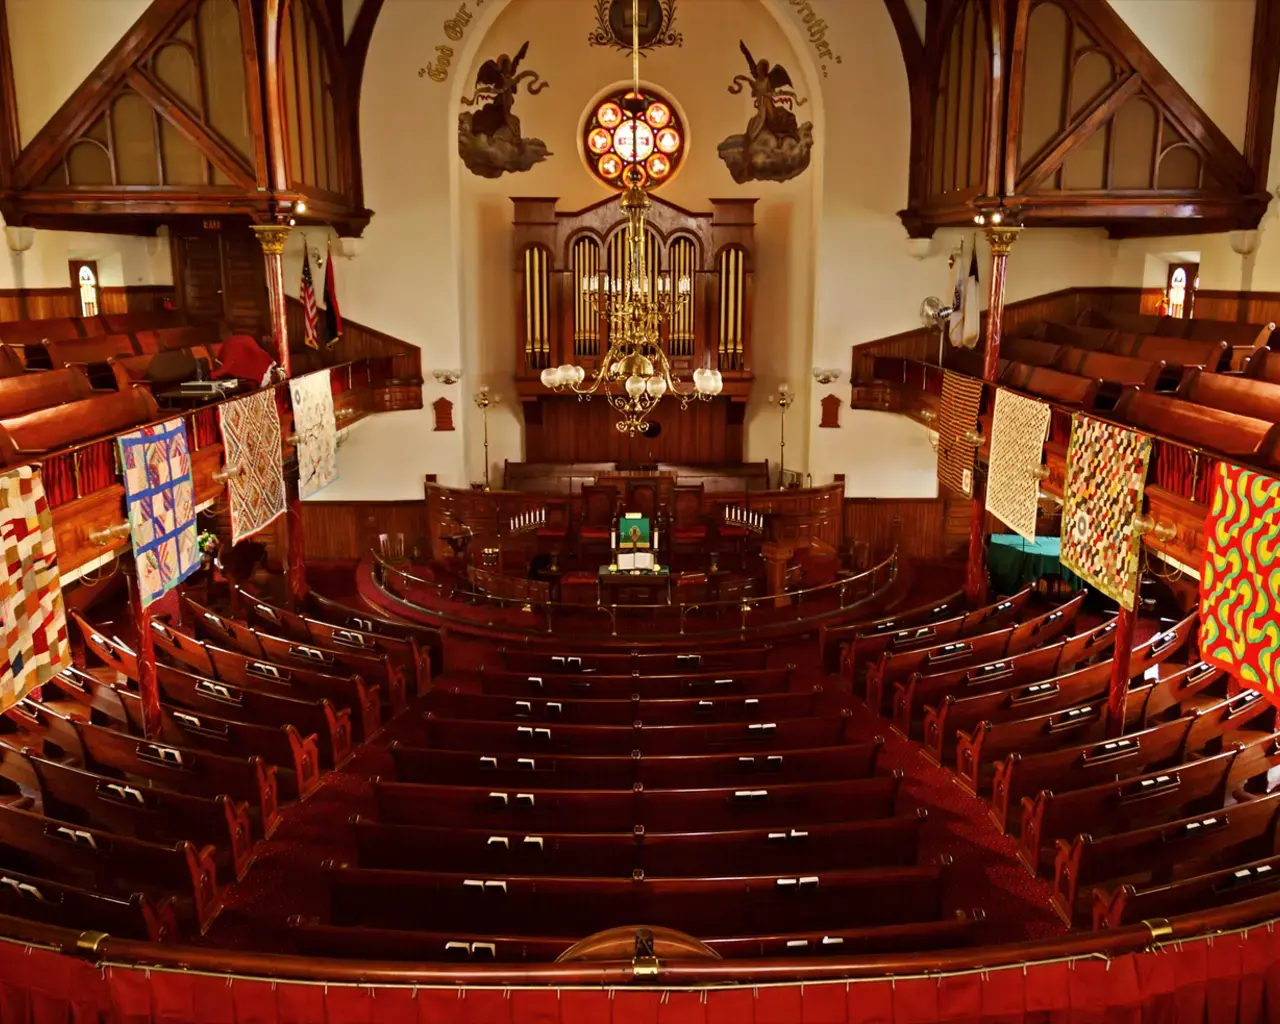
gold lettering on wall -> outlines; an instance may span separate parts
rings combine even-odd
[[[419,77],[428,77],[437,82],[442,82],[447,79],[451,60],[455,52],[452,46],[445,44],[438,44],[435,48],[435,58],[424,67],[420,68],[418,72]],[[442,30],[447,39],[455,43],[463,40],[467,28],[474,16],[473,12],[467,8],[469,3],[465,2],[460,5],[456,14],[443,23]],[[485,0],[472,0],[477,8],[484,5]]]
[[[834,52],[827,38],[829,26],[820,16],[814,0],[789,0],[789,4],[796,14],[809,42],[814,48],[821,63],[820,68],[825,78],[828,74],[828,60],[838,64],[843,64],[842,57]]]

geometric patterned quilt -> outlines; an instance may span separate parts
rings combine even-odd
[[[242,470],[228,480],[229,503],[233,545],[264,528],[285,512],[281,427],[274,389],[260,391],[238,400],[224,403],[219,407],[225,462],[228,468]]]
[[[1280,480],[1254,471],[1219,463],[1211,509],[1205,528],[1206,546],[1200,585],[1200,658],[1276,699],[1280,675]]]
[[[1128,610],[1135,609],[1141,537],[1133,532],[1133,520],[1141,512],[1152,442],[1149,436],[1076,413],[1068,449],[1061,540],[1061,563]]]
[[[70,664],[71,658],[51,517],[39,468],[27,466],[0,475],[0,623],[0,710],[6,709]]]
[[[337,479],[336,446],[336,424],[330,375],[328,369],[290,379],[294,431],[298,438],[296,448],[298,460],[299,496],[304,499],[322,489]]]
[[[187,578],[199,565],[194,495],[187,438],[183,419],[174,419],[119,436],[118,440],[137,575],[142,605],[147,606]]]
[[[1044,403],[1000,388],[995,399],[986,496],[986,510],[1027,540],[1034,541],[1038,506],[1039,481],[1032,473],[1041,466],[1044,444],[1051,416],[1050,406]]]
[[[973,494],[973,473],[976,449],[964,436],[969,430],[976,429],[983,390],[982,382],[944,370],[941,399],[936,424],[938,435],[937,460],[939,483],[967,496]]]

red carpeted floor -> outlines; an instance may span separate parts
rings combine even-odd
[[[945,855],[953,861],[949,883],[950,909],[985,912],[984,942],[996,942],[1040,938],[1065,930],[1049,907],[1049,883],[1031,877],[1015,858],[1013,839],[1003,836],[987,819],[987,804],[965,792],[945,769],[930,762],[916,745],[891,733],[887,724],[851,697],[855,738],[885,737],[881,771],[900,770],[904,775],[902,814],[921,806],[928,811],[922,854],[927,863]],[[374,815],[369,778],[392,771],[386,746],[419,711],[411,706],[402,719],[391,723],[376,743],[363,748],[343,770],[328,775],[321,789],[303,805],[289,807],[272,839],[259,844],[257,859],[247,879],[229,889],[225,911],[202,942],[216,946],[291,952],[287,920],[293,915],[324,917],[327,908],[321,864],[355,860],[348,821],[353,814]],[[835,679],[823,679],[813,639],[777,649],[776,663],[796,663],[795,688],[805,690],[817,682],[834,687]],[[467,686],[473,668],[493,655],[483,643],[450,640],[446,683]],[[328,571],[312,573],[311,583],[334,596],[351,599],[356,591],[349,567],[334,567]],[[920,575],[909,599],[916,604],[955,588],[954,577],[927,572]]]

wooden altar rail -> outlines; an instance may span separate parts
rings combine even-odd
[[[383,593],[412,611],[411,619],[428,620],[455,633],[471,633],[488,638],[522,638],[552,636],[566,617],[580,625],[584,615],[597,615],[600,632],[607,628],[609,637],[627,641],[632,635],[654,643],[686,637],[709,641],[750,635],[757,639],[787,633],[826,621],[846,619],[863,608],[873,615],[879,601],[898,580],[899,564],[896,550],[863,571],[808,588],[789,590],[784,594],[741,595],[725,600],[683,601],[669,604],[607,603],[588,605],[538,600],[526,581],[506,577],[517,591],[511,595],[449,581],[428,580],[373,553],[374,580]],[[730,628],[687,630],[688,624],[719,614],[734,621]],[[528,617],[518,623],[509,616],[480,620],[474,609],[487,607],[496,615],[518,610]],[[619,611],[625,621],[635,621],[640,628],[637,634],[619,634]],[[467,614],[454,614],[447,610],[449,603],[465,602]],[[429,606],[412,600],[414,591],[438,602]],[[674,632],[661,629],[662,615],[678,625]],[[486,580],[502,579],[495,574],[483,573]]]
[[[1198,571],[1204,548],[1204,528],[1212,476],[1219,460],[1240,464],[1244,461],[1147,431],[1154,438],[1146,492],[1146,511],[1156,522],[1174,525],[1177,534],[1165,543],[1149,533],[1143,537],[1143,546]],[[942,370],[935,365],[880,357],[878,370],[889,374],[889,380],[876,383],[886,398],[881,406],[931,426],[940,401],[935,385],[940,384]],[[1060,498],[1064,491],[1067,443],[1070,417],[1076,410],[1039,397],[1051,407],[1053,420],[1044,455],[1050,476],[1041,485],[1044,491]],[[980,460],[988,457],[992,414],[989,408],[981,416],[981,433],[986,442],[977,454]],[[1125,426],[1102,412],[1089,412],[1089,416]]]
[[[120,553],[131,545],[128,537],[100,545],[90,539],[92,534],[125,520],[124,491],[117,462],[115,436],[88,440],[47,454],[32,462],[41,466],[45,479],[61,481],[56,489],[48,486],[60,570],[65,576],[99,558]],[[341,363],[329,368],[339,429],[386,408],[379,396],[388,369],[382,356]],[[184,413],[175,412],[154,422],[182,418],[186,423],[191,453],[191,468],[197,506],[216,499],[226,486],[213,480],[213,474],[221,468],[223,451],[216,409],[223,402],[215,402]],[[292,431],[290,414],[282,415],[285,459],[293,455],[293,445],[287,441]],[[287,406],[288,382],[273,385],[282,394]],[[149,425],[139,424],[126,433]],[[400,387],[397,378],[389,386]]]
[[[1165,921],[1147,922],[1095,932],[1075,932],[1049,939],[918,953],[730,960],[663,958],[655,975],[639,975],[631,961],[568,962],[490,965],[454,962],[434,964],[345,960],[159,944],[78,931],[0,915],[0,943],[60,954],[71,964],[93,964],[96,971],[125,970],[138,976],[128,989],[141,988],[153,972],[177,972],[193,980],[215,978],[221,986],[240,980],[372,988],[411,987],[520,987],[591,986],[674,988],[715,985],[929,977],[986,973],[1004,967],[1021,969],[1035,980],[1038,968],[1078,959],[1112,959],[1131,954],[1152,975],[1171,950],[1227,937],[1248,928],[1273,928],[1280,920],[1280,892]]]
[[[561,462],[547,463],[512,461],[504,462],[503,487],[508,490],[552,494],[578,494],[584,484],[589,486],[602,476],[626,479],[673,477],[675,485],[683,487],[702,485],[708,494],[723,491],[732,493],[768,491],[771,477],[770,464],[767,460],[737,465],[692,465],[659,462],[655,469],[630,469],[620,463],[608,461],[565,463]]]

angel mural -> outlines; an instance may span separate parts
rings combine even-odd
[[[534,70],[518,70],[530,46],[527,40],[513,58],[506,54],[483,62],[476,76],[474,97],[461,99],[467,107],[483,104],[475,111],[463,111],[459,116],[459,155],[471,173],[488,178],[497,178],[507,172],[524,172],[551,155],[542,139],[521,137],[520,119],[513,112],[515,96],[522,81],[530,80],[526,88],[529,95],[536,95],[549,86]]]
[[[745,43],[740,40],[740,48],[746,59],[750,74],[735,76],[728,92],[736,95],[749,88],[755,104],[755,113],[743,134],[730,136],[719,145],[718,151],[738,185],[753,180],[782,182],[797,176],[808,168],[813,144],[812,122],[799,123],[792,109],[805,105],[808,101],[796,96],[788,71],[781,65],[771,66],[768,60],[755,60]]]

